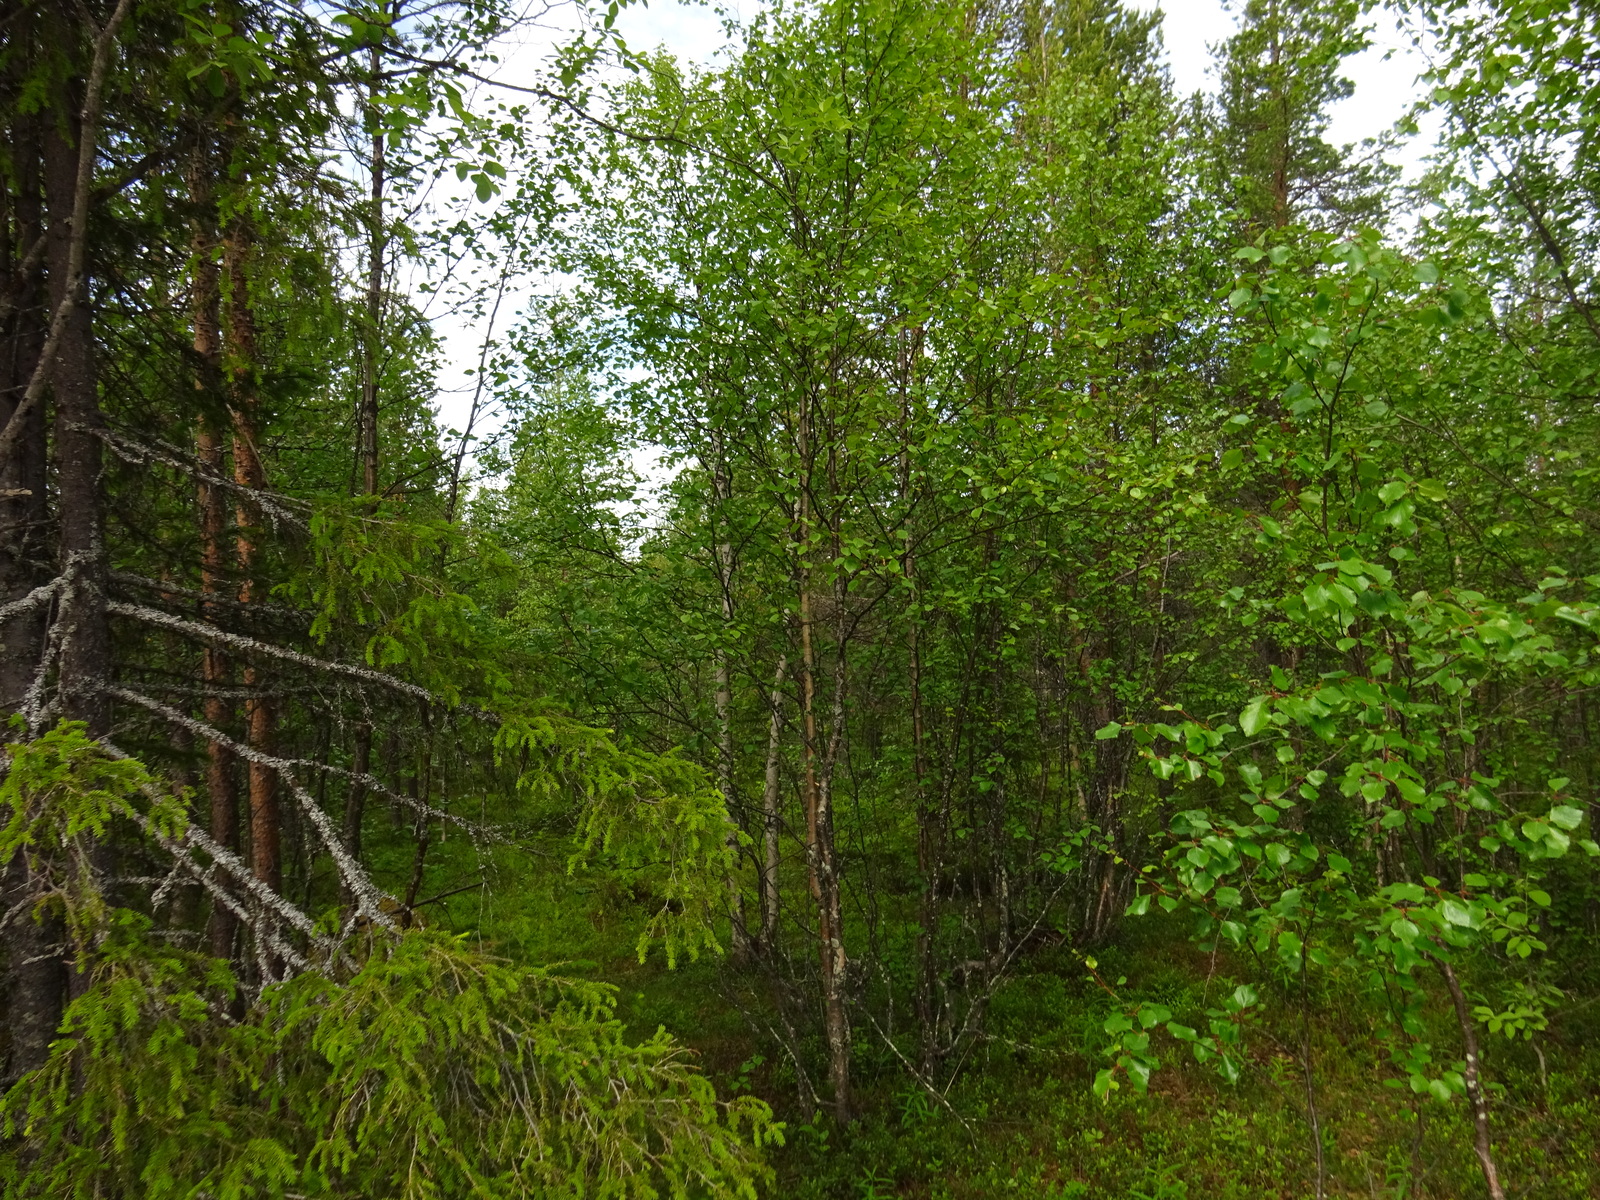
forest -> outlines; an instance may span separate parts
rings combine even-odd
[[[0,36],[0,1196],[70,1200],[967,1199],[1007,1196],[1144,1200],[1569,1200],[1600,1195],[1600,711],[1600,120],[1600,10],[1585,0],[1235,0],[1202,92],[1175,84],[1157,10],[1125,0],[766,0],[723,11],[726,49],[698,64],[629,40],[624,0],[4,0]],[[1338,145],[1329,124],[1381,22],[1414,43],[1424,73],[1382,137]]]

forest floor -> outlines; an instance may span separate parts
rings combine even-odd
[[[1146,1200],[1314,1200],[1316,1172],[1299,1051],[1298,1009],[1263,996],[1265,1018],[1249,1035],[1249,1066],[1233,1086],[1168,1038],[1147,1096],[1123,1087],[1103,1102],[1091,1094],[1107,1016],[1116,1006],[1066,947],[1047,947],[1028,958],[995,998],[986,1032],[941,1104],[930,1099],[870,1028],[858,1032],[853,1059],[859,1118],[841,1132],[828,1116],[801,1110],[793,1067],[771,1037],[758,1036],[736,999],[759,991],[724,960],[683,961],[670,970],[655,952],[641,965],[634,951],[639,908],[602,883],[589,890],[554,872],[527,882],[515,906],[474,913],[471,895],[451,902],[447,924],[483,931],[508,955],[616,984],[620,1015],[640,1037],[662,1026],[692,1048],[720,1092],[749,1091],[769,1101],[786,1125],[785,1144],[771,1155],[777,1179],[767,1194],[787,1200],[972,1200],[1002,1196]],[[1328,1200],[1465,1200],[1485,1195],[1464,1100],[1443,1103],[1414,1093],[1398,1079],[1368,1004],[1353,996],[1323,995],[1313,1001],[1336,1015],[1312,1021],[1315,1085]],[[1560,1014],[1534,1043],[1480,1032],[1492,1094],[1495,1155],[1509,1195],[1520,1200],[1600,1198],[1600,1006],[1577,1005]],[[1157,918],[1128,922],[1117,943],[1098,951],[1099,973],[1129,998],[1159,1001],[1192,1025],[1238,983],[1224,962],[1199,952]],[[1441,1057],[1459,1058],[1459,1039],[1442,994],[1434,999],[1426,1036]]]

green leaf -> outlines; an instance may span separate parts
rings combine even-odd
[[[1138,1058],[1130,1058],[1126,1065],[1129,1078],[1135,1089],[1142,1094],[1147,1091],[1149,1081],[1154,1063]]]
[[[1239,728],[1246,737],[1254,737],[1269,724],[1268,705],[1270,701],[1268,697],[1262,696],[1254,699],[1239,714]]]
[[[1549,818],[1555,825],[1567,830],[1575,830],[1582,823],[1584,816],[1583,810],[1569,805],[1561,805],[1550,809]]]
[[[1141,1005],[1139,1012],[1139,1022],[1143,1028],[1148,1029],[1168,1021],[1172,1015],[1170,1009],[1154,1002]]]

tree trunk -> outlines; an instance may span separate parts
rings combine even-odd
[[[782,721],[782,686],[788,662],[785,654],[779,658],[770,698],[769,739],[767,748],[763,796],[763,824],[764,846],[761,881],[761,901],[762,909],[760,944],[768,955],[776,948],[779,913],[780,821],[780,761]]]
[[[29,114],[16,116],[12,125],[11,156],[15,192],[0,179],[0,226],[6,237],[0,260],[1,301],[7,316],[0,328],[0,428],[8,424],[39,363],[46,336],[47,309],[42,255],[34,253],[45,231],[39,164],[39,118]],[[47,495],[47,440],[44,408],[38,405],[23,415],[15,451],[0,461],[0,603],[14,602],[50,578]],[[48,606],[40,605],[0,625],[0,713],[20,712],[37,673],[43,649]]]
[[[14,284],[5,297],[9,315],[0,344],[0,424],[8,426],[37,368],[46,338],[47,305],[42,258],[18,274],[22,261],[45,233],[39,164],[39,120],[19,114],[13,123],[12,164],[17,191],[7,194],[6,228],[11,233],[1,278]],[[44,1064],[58,1027],[67,983],[65,963],[59,948],[63,934],[60,919],[47,914],[41,920],[24,908],[5,925],[7,1018],[12,1053],[0,1078],[0,1087],[8,1088],[21,1075]],[[46,579],[49,569],[45,409],[40,404],[22,415],[14,451],[0,460],[0,603],[17,600]],[[25,709],[36,675],[42,672],[47,609],[41,606],[0,625],[0,706],[6,714]],[[0,899],[8,913],[35,895],[26,853],[18,852],[6,867]],[[42,732],[29,712],[30,735]]]
[[[1270,27],[1270,54],[1275,92],[1274,99],[1280,110],[1279,142],[1275,149],[1272,185],[1273,221],[1275,226],[1281,228],[1287,225],[1290,219],[1289,192],[1289,174],[1292,136],[1289,93],[1282,71],[1283,37],[1282,23],[1276,3],[1272,3],[1269,15]]]
[[[382,48],[374,44],[370,50],[370,73],[367,117],[371,124],[368,232],[368,264],[364,327],[362,333],[362,387],[357,420],[357,459],[361,494],[375,496],[378,491],[379,461],[379,372],[386,237],[384,202],[386,183],[386,144],[379,120],[377,100],[381,82]],[[359,863],[367,786],[353,779],[346,797],[341,834],[351,857]],[[363,719],[354,730],[353,769],[358,775],[370,772],[373,726]],[[354,899],[346,893],[344,900],[347,907]]]
[[[58,332],[51,361],[39,365],[48,370],[55,407],[54,438],[58,499],[58,553],[63,585],[57,601],[55,636],[58,652],[57,696],[62,717],[83,722],[89,737],[105,737],[110,731],[110,702],[104,690],[112,671],[110,631],[105,605],[108,580],[102,486],[102,417],[88,285],[86,229],[93,172],[94,122],[47,118],[44,129],[44,180],[49,223],[47,239],[48,286],[52,323]],[[17,1035],[14,1071],[42,1062],[60,1022],[66,995],[83,977],[67,972],[67,949],[60,918],[44,917],[23,938],[37,938],[37,953],[15,963],[10,1020]],[[107,869],[104,845],[95,849],[91,869],[103,876]]]
[[[384,272],[386,252],[385,197],[386,175],[386,143],[377,102],[381,83],[381,47],[373,45],[370,51],[370,81],[367,119],[370,124],[370,188],[368,222],[368,267],[365,320],[363,335],[362,389],[358,417],[358,451],[363,495],[378,495],[379,441],[379,364]]]
[[[196,370],[195,386],[201,408],[196,435],[196,455],[203,473],[197,491],[201,560],[200,590],[204,596],[220,596],[227,586],[227,505],[221,488],[205,477],[220,478],[225,473],[224,444],[217,418],[224,408],[220,299],[220,271],[216,256],[218,239],[212,214],[212,164],[208,151],[200,151],[192,170],[190,192],[198,210],[192,245],[191,313]],[[209,802],[209,834],[216,843],[231,850],[238,846],[238,807],[233,757],[222,744],[212,739],[206,743],[206,791]],[[209,645],[202,650],[202,681],[207,693],[201,702],[205,722],[214,729],[225,729],[232,721],[233,707],[224,696],[215,694],[228,686],[231,672],[224,652]],[[233,957],[236,919],[224,905],[214,902],[208,923],[208,938],[212,954],[220,959]],[[202,600],[201,618],[217,624],[216,603]]]
[[[809,558],[813,551],[811,540],[809,404],[802,410],[799,442],[802,476],[797,508],[798,564],[798,619],[801,655],[801,697],[803,780],[805,800],[807,864],[811,891],[818,913],[819,973],[823,996],[824,1022],[836,1119],[842,1127],[851,1117],[850,1095],[849,1028],[842,989],[847,965],[839,921],[840,911],[836,860],[832,836],[831,789],[819,770],[815,705],[816,663],[813,604]]]
[[[1083,873],[1083,923],[1079,934],[1082,945],[1095,946],[1104,943],[1111,935],[1121,914],[1119,902],[1125,892],[1131,869],[1120,849],[1123,843],[1119,797],[1127,771],[1126,743],[1112,739],[1094,741],[1090,748],[1090,763],[1084,795],[1086,820],[1100,832],[1102,844],[1085,847]],[[1113,653],[1103,641],[1086,639],[1078,645],[1079,675],[1089,694],[1082,710],[1082,732],[1089,733],[1099,729],[1120,714],[1114,694],[1095,678],[1094,665]]]
[[[721,601],[723,644],[719,644],[714,655],[714,700],[718,724],[718,784],[732,816],[734,803],[734,752],[731,707],[732,702],[730,665],[725,640],[731,633],[734,615],[732,587],[732,548],[726,537],[720,537],[713,549]],[[730,829],[729,844],[735,855],[735,867],[730,871],[727,883],[729,901],[731,956],[735,962],[747,961],[751,952],[751,941],[746,924],[743,893],[738,874],[738,832]],[[712,472],[716,519],[720,524],[726,521],[725,507],[730,497],[731,488],[720,448]]]
[[[64,928],[60,917],[49,913],[38,916],[26,908],[15,915],[6,926],[7,970],[7,1025],[10,1041],[10,1057],[0,1078],[0,1084],[7,1088],[24,1074],[45,1065],[50,1047],[60,1025],[69,976],[63,951]],[[8,906],[24,903],[36,893],[25,853],[18,852],[6,869],[3,886],[4,899]]]
[[[103,690],[111,674],[111,645],[105,603],[108,570],[104,533],[104,500],[101,489],[103,420],[99,399],[95,349],[85,267],[86,246],[74,236],[75,219],[88,219],[88,203],[79,206],[78,187],[88,190],[93,172],[80,172],[80,147],[70,142],[59,121],[51,119],[45,125],[45,179],[50,222],[48,249],[50,306],[54,313],[65,313],[50,372],[55,405],[55,456],[59,502],[59,554],[62,573],[68,576],[58,606],[60,657],[58,682],[62,715],[85,723],[91,737],[103,737],[110,729],[110,704]],[[75,142],[87,136],[77,122],[72,122]]]
[[[365,784],[358,779],[351,781],[344,808],[342,826],[342,839],[352,859],[360,862],[365,802],[368,790]],[[372,725],[364,720],[355,725],[352,770],[357,776],[369,774],[371,766]],[[347,908],[355,902],[347,887],[342,902]]]
[[[929,1079],[938,1053],[939,1030],[936,993],[936,944],[940,866],[938,810],[928,801],[922,681],[920,594],[912,523],[908,515],[905,549],[901,565],[909,596],[907,684],[911,723],[914,800],[917,826],[917,860],[920,883],[917,914],[915,1008],[921,1033],[920,1057],[923,1074]],[[910,511],[914,505],[909,448],[910,414],[909,383],[903,389],[900,465],[900,495]],[[910,368],[908,354],[901,370],[908,380]],[[920,346],[920,328],[915,344]]]
[[[833,783],[844,724],[845,676],[844,642],[841,637],[836,644],[834,670],[834,694],[830,709],[830,737],[816,789],[815,835],[819,898],[819,928],[825,1012],[825,1032],[829,1051],[830,1075],[835,1094],[836,1119],[842,1126],[850,1121],[850,1028],[846,1006],[847,958],[843,940],[840,872],[834,833],[833,806]]]
[[[56,109],[46,111],[34,127],[41,144],[49,323],[23,391],[5,396],[6,422],[0,434],[0,464],[17,463],[20,472],[36,471],[44,457],[43,404],[47,389],[53,393],[56,409],[55,467],[60,508],[56,546],[63,585],[56,598],[54,641],[59,650],[57,692],[61,715],[84,722],[92,737],[108,734],[110,709],[104,688],[111,675],[111,647],[105,600],[108,568],[104,536],[99,432],[102,426],[88,288],[88,235],[101,100],[118,33],[132,0],[121,0],[104,26],[96,30],[81,110],[72,110],[71,87],[58,89]],[[24,908],[10,926],[9,1003],[7,1018],[12,1034],[12,1055],[5,1074],[10,1080],[44,1062],[61,1017],[68,976],[59,918],[36,919]],[[84,39],[57,8],[44,8],[38,32],[55,53],[73,54]],[[26,860],[7,865],[5,892],[8,906],[23,904],[35,893]],[[33,31],[19,23],[11,33],[20,38]],[[30,163],[17,168],[18,179],[29,177]]]
[[[257,491],[265,485],[264,471],[259,451],[257,372],[259,360],[255,316],[250,291],[253,230],[242,216],[231,223],[223,245],[223,269],[227,291],[225,339],[229,400],[233,425],[234,480],[243,487]],[[281,823],[276,775],[272,767],[253,761],[248,764],[248,818],[250,834],[250,860],[253,873],[276,892],[282,889]],[[248,604],[256,601],[257,514],[242,501],[236,507],[236,557],[240,582],[239,601]],[[253,749],[272,753],[275,715],[270,700],[253,694],[245,700],[246,741]],[[256,668],[248,666],[242,676],[247,691],[264,683]]]
[[[419,761],[411,779],[410,795],[418,807],[414,814],[414,851],[412,868],[402,907],[402,925],[407,928],[412,924],[426,869],[427,857],[431,843],[431,819],[420,809],[432,803],[432,786],[434,751],[432,735],[432,716],[425,700],[420,707],[420,722],[423,739]]]
[[[1429,955],[1441,972],[1451,995],[1462,1037],[1465,1060],[1464,1078],[1466,1091],[1472,1113],[1474,1132],[1474,1149],[1482,1170],[1490,1200],[1506,1200],[1492,1153],[1488,1108],[1481,1082],[1479,1049],[1471,1014],[1465,996],[1452,967],[1441,958]]]

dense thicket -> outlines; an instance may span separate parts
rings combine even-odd
[[[1110,1130],[1148,1149],[1173,1118],[1151,1091],[1261,1108],[1256,1151],[1149,1178],[1137,1195],[1368,1194],[1375,1144],[1389,1195],[1573,1196],[1600,1185],[1584,1038],[1597,985],[1582,948],[1600,916],[1594,866],[1595,388],[1595,21],[1533,0],[1398,5],[1429,54],[1432,158],[1407,187],[1378,146],[1330,145],[1328,118],[1375,12],[1354,0],[1251,0],[1217,53],[1215,98],[1178,96],[1160,63],[1160,19],[1111,0],[830,0],[751,13],[714,69],[626,47],[609,12],[563,16],[572,31],[538,70],[502,52],[548,16],[494,3],[30,2],[0,16],[6,143],[0,166],[0,700],[13,723],[5,780],[6,1186],[13,1195],[754,1195],[791,1114],[782,1190],[955,1195],[1135,1186],[1123,1168],[1083,1159]],[[1095,1098],[1080,1142],[977,1168],[888,1168],[883,1143],[977,1145],[985,1078]],[[441,316],[479,318],[464,429],[440,424]],[[1556,1168],[1535,1176],[1515,1144],[1537,1129]]]

